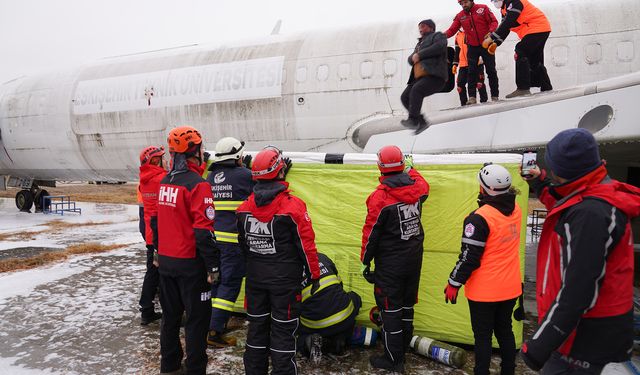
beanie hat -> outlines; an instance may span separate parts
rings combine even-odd
[[[602,163],[599,153],[597,142],[590,132],[581,128],[563,130],[550,140],[546,147],[545,159],[547,167],[557,176],[568,180],[572,180],[583,176],[599,167]]]
[[[428,26],[434,31],[436,30],[436,26],[433,20],[429,19],[427,19],[419,22],[419,26],[420,24],[424,24]]]

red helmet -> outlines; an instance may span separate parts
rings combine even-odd
[[[202,138],[198,130],[190,126],[181,126],[171,130],[167,139],[167,142],[169,146],[169,151],[173,153],[180,153],[193,152],[193,147],[202,143]]]
[[[284,161],[282,157],[282,151],[272,146],[268,146],[257,154],[253,160],[251,170],[253,180],[274,180],[278,175],[279,171],[283,169],[285,165]]]
[[[150,146],[146,148],[140,153],[140,164],[141,166],[147,164],[151,161],[152,158],[156,157],[160,157],[165,154],[164,147],[160,146],[159,147],[155,146]]]
[[[377,154],[378,158],[378,167],[381,173],[385,174],[392,172],[400,172],[404,170],[405,166],[404,160],[404,156],[400,148],[394,145],[385,146],[380,149]]]

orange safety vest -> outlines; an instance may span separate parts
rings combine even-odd
[[[485,249],[480,261],[480,267],[475,270],[465,284],[465,296],[470,300],[478,302],[494,302],[503,301],[515,298],[522,294],[522,280],[519,255],[521,226],[521,211],[517,203],[510,216],[505,216],[498,210],[487,203],[474,212],[483,217],[489,226],[489,236],[486,242]]]
[[[533,5],[527,0],[521,0],[523,5],[523,9],[517,21],[520,25],[512,28],[510,30],[516,32],[520,39],[524,38],[524,36],[535,33],[550,32],[551,28],[550,24],[543,12]],[[506,6],[501,9],[503,17],[506,15]]]
[[[139,206],[143,206],[143,201],[142,194],[140,190],[140,184],[138,184],[137,189],[137,202]]]
[[[467,46],[465,38],[465,33],[461,31],[459,31],[456,35],[455,41],[457,45],[458,45],[460,49],[458,63],[459,61],[459,68],[466,67],[468,66],[467,53]]]

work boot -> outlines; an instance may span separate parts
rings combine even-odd
[[[527,96],[531,95],[530,89],[525,89],[527,90],[521,89],[516,89],[516,90],[509,94],[504,97],[509,98],[507,99],[512,98],[523,96]]]
[[[467,102],[466,105],[472,105],[477,103],[477,101],[475,97],[470,97]]]
[[[499,101],[499,97],[495,96],[492,96],[491,99],[492,102],[496,102]]]
[[[221,348],[235,346],[237,342],[236,338],[232,336],[227,336],[220,333],[214,330],[208,331],[207,340],[207,344],[215,348]]]
[[[141,321],[140,324],[144,326],[145,326],[162,318],[162,313],[152,311],[148,313],[142,313],[141,317]]]
[[[404,372],[404,362],[402,361],[395,363],[388,359],[384,354],[380,356],[374,356],[370,357],[370,363],[372,367],[377,368],[388,370],[393,372],[397,372],[403,374]]]
[[[419,121],[418,125],[415,131],[414,130],[414,135],[417,135],[421,133],[429,127],[430,125],[429,121],[422,117],[421,120],[423,121]]]
[[[319,365],[322,357],[322,336],[318,334],[314,334],[307,336],[305,340],[305,344],[309,353],[309,359],[311,363],[315,365]]]

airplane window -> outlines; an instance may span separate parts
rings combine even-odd
[[[348,63],[341,63],[338,67],[338,76],[340,80],[347,80],[350,74],[350,64]]]
[[[624,62],[628,62],[633,61],[634,57],[634,46],[632,41],[623,41],[617,43],[617,55],[619,60]]]
[[[306,81],[307,77],[307,68],[304,66],[300,67],[299,67],[296,72],[296,81],[298,82],[302,82]]]
[[[320,81],[325,81],[328,79],[329,73],[329,69],[328,65],[319,65],[317,69],[317,79]]]
[[[372,77],[373,73],[373,62],[369,60],[366,60],[361,63],[360,71],[362,79],[367,79]]]
[[[564,66],[568,63],[569,57],[569,47],[565,45],[557,45],[552,48],[552,61],[553,65],[559,67]]]
[[[609,124],[613,117],[614,111],[612,107],[608,105],[601,105],[592,109],[582,116],[579,122],[578,127],[583,128],[591,132],[591,133],[595,133],[599,131]]]
[[[598,43],[591,43],[585,46],[585,61],[589,64],[595,64],[602,60],[602,49],[600,44]]]
[[[385,77],[386,76],[392,76],[396,73],[397,67],[397,65],[396,60],[392,59],[386,59],[383,64]]]

